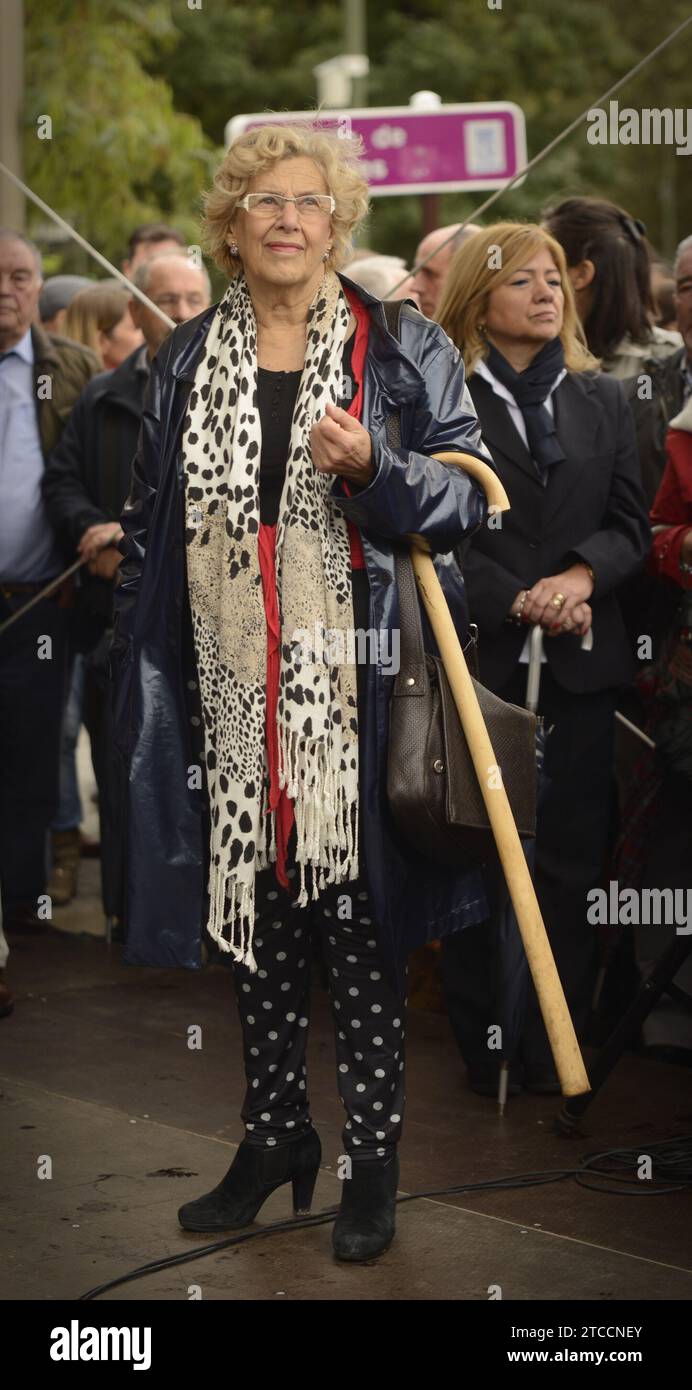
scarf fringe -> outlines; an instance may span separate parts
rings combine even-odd
[[[258,870],[264,870],[277,860],[277,853],[276,824],[277,820],[276,813],[270,809],[270,791],[269,782],[264,780],[261,810],[261,827],[257,842],[256,857],[256,866]]]
[[[246,966],[254,974],[258,969],[252,948],[255,906],[254,879],[242,883],[231,870],[219,871],[210,877],[211,898],[207,929],[211,937],[223,951],[230,953],[235,961]],[[230,941],[224,934],[227,898],[230,899],[229,923],[231,931]]]
[[[330,742],[319,740],[308,741],[298,732],[290,734],[279,724],[278,734],[279,756],[279,782],[294,802],[297,841],[296,861],[300,868],[300,888],[296,906],[305,907],[310,900],[315,901],[327,886],[358,877],[358,817],[357,772],[354,776],[356,793],[348,796],[346,779],[336,776],[341,760],[341,737]]]

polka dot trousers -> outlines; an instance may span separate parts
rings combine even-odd
[[[304,909],[293,907],[292,894],[280,888],[271,869],[257,874],[254,952],[258,970],[255,974],[239,964],[232,966],[243,1032],[247,1090],[242,1110],[247,1142],[261,1146],[287,1143],[310,1122],[305,1055],[309,1022],[312,924],[319,923],[335,1025],[338,1090],[347,1115],[343,1135],[345,1151],[352,1161],[378,1161],[389,1156],[401,1136],[404,1099],[404,996],[396,995],[384,977],[368,907],[368,889],[362,878],[326,889]],[[294,886],[296,869],[288,869]]]

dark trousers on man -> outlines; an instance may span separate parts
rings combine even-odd
[[[39,896],[45,892],[47,876],[47,832],[58,806],[60,745],[63,707],[66,695],[68,610],[60,606],[59,597],[53,596],[42,600],[0,636],[0,882],[5,923],[11,927],[13,916],[37,912]],[[0,624],[28,602],[31,593],[8,593],[0,587]]]
[[[546,664],[542,670],[539,707],[547,732],[544,774],[537,823],[535,885],[541,911],[577,1034],[583,1036],[589,1016],[597,971],[598,929],[587,921],[587,893],[601,882],[613,826],[613,736],[617,689],[574,695],[558,685]],[[506,910],[496,871],[490,870],[488,887],[493,913],[490,920],[450,936],[443,941],[442,970],[447,1008],[458,1044],[470,1071],[487,1071],[488,1058],[499,1055],[488,1051],[488,1028],[501,1022],[497,987],[498,913]],[[520,1052],[527,1074],[535,1075],[553,1066],[550,1049],[534,989],[530,982]],[[526,666],[522,665],[496,694],[513,704],[525,704]]]

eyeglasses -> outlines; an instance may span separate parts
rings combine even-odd
[[[15,289],[24,289],[30,286],[34,279],[34,273],[27,270],[21,269],[7,272],[7,277]],[[4,277],[2,272],[0,272],[0,280]]]
[[[246,210],[252,217],[273,219],[284,212],[287,203],[294,203],[298,214],[302,219],[309,220],[329,216],[335,211],[336,203],[332,195],[321,195],[305,194],[295,198],[277,194],[263,193],[250,193],[238,202],[237,206]]]

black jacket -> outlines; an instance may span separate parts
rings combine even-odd
[[[501,527],[486,525],[471,540],[464,565],[471,618],[479,625],[480,680],[494,690],[507,681],[517,665],[528,629],[505,620],[519,591],[581,559],[593,568],[597,582],[590,602],[593,614],[593,650],[582,651],[579,637],[569,634],[546,639],[544,651],[553,674],[560,685],[572,692],[593,691],[616,686],[633,678],[635,662],[616,596],[618,585],[642,567],[650,545],[650,531],[641,483],[631,415],[620,382],[599,373],[568,373],[553,395],[557,435],[567,458],[552,467],[544,489],[531,457],[513,423],[508,408],[479,374],[468,380],[484,438],[508,494],[512,510],[501,515]]]
[[[90,381],[77,400],[60,441],[50,454],[43,479],[43,493],[48,514],[64,547],[68,561],[74,560],[76,547],[85,530],[92,525],[110,521],[118,521],[130,488],[131,465],[136,449],[148,374],[147,366],[140,366],[141,352],[139,347],[117,369],[99,374]],[[82,606],[89,612],[111,622],[113,584],[93,576],[85,569],[80,572]]]
[[[113,653],[115,740],[128,765],[128,931],[124,963],[198,968],[208,863],[204,792],[191,785],[188,769],[198,762],[199,697],[186,582],[183,473],[180,446],[188,397],[217,305],[174,330],[154,359],[130,494],[121,520],[124,529]],[[352,286],[370,314],[370,334],[363,375],[362,422],[372,436],[375,475],[370,484],[348,499],[338,478],[332,492],[343,513],[360,529],[370,592],[369,627],[394,636],[400,623],[393,550],[411,532],[427,540],[461,641],[466,642],[468,616],[463,581],[452,551],[484,521],[485,498],[467,474],[429,457],[440,450],[457,450],[485,459],[477,421],[465,387],[463,363],[443,331],[406,303],[402,308],[400,343],[390,335],[381,303],[357,286]],[[390,677],[380,661],[368,663],[363,753],[359,773],[364,829],[364,855],[375,928],[389,976],[403,982],[403,961],[412,947],[484,919],[488,910],[479,873],[435,866],[399,840],[388,812],[386,786]],[[394,451],[387,443],[386,418],[394,409],[401,412],[402,446]]]
[[[662,478],[666,460],[665,441],[669,422],[681,410],[683,403],[683,367],[687,349],[683,348],[662,360],[653,358],[645,360],[638,375],[624,381],[623,386],[634,417],[642,481],[648,506],[651,507]]]

